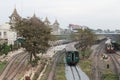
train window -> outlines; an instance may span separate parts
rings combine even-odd
[[[114,47],[114,45],[111,46]]]
[[[79,52],[76,51],[74,52],[76,56],[79,56]]]
[[[66,53],[67,57],[71,57],[71,52],[68,52]]]
[[[110,48],[110,46],[107,46],[107,48]]]
[[[112,45],[107,45],[107,48],[110,48],[111,46]]]

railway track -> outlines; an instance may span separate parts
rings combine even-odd
[[[94,55],[93,64],[93,68],[92,66],[93,70],[92,68],[93,75],[93,79],[96,80],[101,80],[101,76],[100,73],[101,73],[99,69],[100,69],[99,66],[99,62],[98,64],[99,60],[99,56],[104,52],[104,46],[105,48],[104,44],[104,40],[101,44],[98,45],[100,46],[98,46]]]
[[[79,72],[77,66],[70,66],[72,75],[73,75],[73,79],[71,80],[81,80],[81,77]]]
[[[119,56],[120,56],[120,54],[118,53],[114,53]]]
[[[23,65],[21,67],[17,72],[13,78],[13,80],[17,80],[19,77],[22,78],[18,75],[20,74],[24,74],[24,73],[28,67],[26,63],[28,63],[29,57],[28,55],[26,59],[24,60],[26,61],[23,61],[21,65]]]
[[[9,63],[3,72],[3,74],[1,74],[0,79],[3,80],[13,80],[13,79],[17,74],[21,68],[23,64],[28,57],[28,54],[22,53],[23,54],[19,54],[14,57]]]
[[[114,56],[116,55],[110,54],[109,55],[114,65],[115,71],[118,77],[118,80],[120,80],[120,63],[116,57]]]
[[[20,53],[12,57],[12,59],[8,62],[6,66],[2,72],[0,76],[0,79],[3,79],[4,75],[6,75],[10,68],[13,64],[13,60],[14,62],[19,56],[23,54],[24,53]]]
[[[52,68],[48,76],[48,79],[46,80],[53,80],[55,77],[55,73],[56,67],[58,63],[61,58],[62,55],[65,55],[63,54],[65,50],[64,49],[62,50],[57,52],[52,59],[54,59],[52,61],[53,63]]]
[[[104,42],[100,42],[102,43],[98,45],[100,46],[98,46],[94,55],[94,57],[97,56],[99,56],[101,51],[102,50],[103,50],[105,46],[104,47],[105,43],[104,45],[105,41],[102,41]]]
[[[18,73],[20,71],[22,71],[20,70],[24,67],[22,67],[27,59],[28,59],[29,55],[28,55],[26,56],[25,56],[21,62],[20,62],[18,66],[14,71],[8,78],[10,80],[17,80],[15,79],[14,78]]]

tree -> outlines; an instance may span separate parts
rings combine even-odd
[[[78,32],[74,34],[77,41],[79,41],[78,46],[79,44],[79,49],[81,50],[83,54],[82,55],[84,59],[85,53],[84,52],[94,43],[96,39],[96,35],[89,29],[80,29],[77,31]]]
[[[30,61],[31,63],[33,59],[32,58],[33,55],[34,59],[38,59],[37,55],[36,54],[40,53],[44,53],[48,48],[50,45],[48,43],[51,39],[52,41],[53,36],[51,34],[51,29],[47,26],[40,20],[36,17],[34,15],[32,18],[28,19],[24,19],[20,21],[17,22],[15,28],[15,30],[19,33],[17,34],[25,39],[23,45],[22,43],[22,48],[23,46],[26,50],[27,51],[29,52],[30,56]]]

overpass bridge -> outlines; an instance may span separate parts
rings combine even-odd
[[[117,32],[111,33],[103,33],[105,32],[101,33],[96,32],[95,34],[107,35],[119,35],[120,33],[115,33]]]
[[[95,33],[96,34],[98,39],[100,40],[104,38],[110,37],[111,38],[114,36],[116,36],[118,39],[120,35],[120,33],[97,33],[99,32]]]

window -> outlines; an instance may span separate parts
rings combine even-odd
[[[6,36],[6,32],[4,32],[4,36]]]

